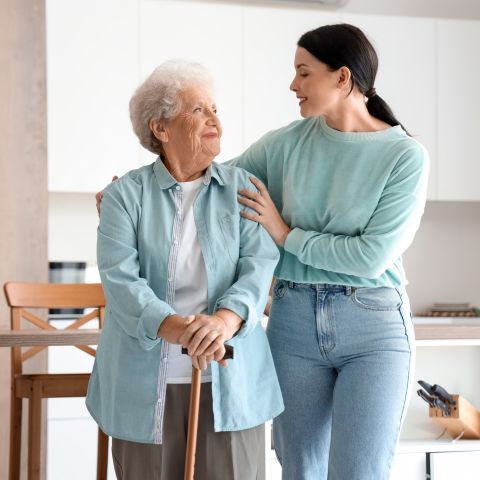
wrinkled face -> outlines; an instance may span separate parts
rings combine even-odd
[[[221,123],[217,115],[216,105],[207,87],[202,85],[197,85],[186,88],[179,93],[181,105],[180,113],[174,118],[168,121],[165,126],[166,140],[162,142],[168,159],[170,150],[176,157],[182,160],[182,171],[195,172],[207,168],[220,151],[220,140],[222,133]]]
[[[296,51],[294,63],[296,74],[289,88],[296,93],[296,95],[299,100],[300,112],[303,118],[325,115],[334,109],[340,97],[342,91],[339,87],[339,79],[340,75],[339,71],[331,71],[327,65],[321,62],[302,47],[298,47]]]

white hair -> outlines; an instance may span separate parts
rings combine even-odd
[[[168,120],[175,117],[179,112],[181,105],[178,93],[185,88],[198,85],[207,86],[210,90],[213,84],[211,75],[205,67],[198,63],[184,60],[168,60],[157,67],[152,73],[136,90],[129,103],[130,117],[134,131],[142,146],[154,153],[162,154],[162,143],[154,136],[149,126],[150,120]]]

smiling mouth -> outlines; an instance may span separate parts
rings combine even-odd
[[[307,99],[306,97],[296,97],[299,98],[299,105],[303,104]]]
[[[203,137],[210,138],[217,138],[218,136],[218,134],[216,133],[207,133],[209,134],[204,134]]]

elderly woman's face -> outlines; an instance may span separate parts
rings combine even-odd
[[[165,128],[167,141],[163,143],[168,159],[170,150],[176,157],[190,163],[187,170],[206,168],[220,151],[220,140],[222,133],[221,124],[216,114],[216,106],[206,86],[190,86],[179,93],[181,104],[181,111],[176,117],[166,123]]]

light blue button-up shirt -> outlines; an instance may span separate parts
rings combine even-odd
[[[171,306],[175,290],[175,265],[181,231],[181,188],[159,159],[155,163],[130,172],[106,188],[103,196],[97,247],[98,264],[107,303],[104,326],[89,385],[86,403],[91,414],[105,433],[113,437],[143,443],[162,443],[162,432],[169,344],[156,336],[163,319],[176,312]],[[243,218],[238,214],[244,207],[237,202],[237,191],[243,188],[254,188],[248,179],[249,174],[242,169],[213,163],[207,170],[203,185],[194,203],[194,216],[199,241],[206,267],[208,283],[208,310],[210,314],[221,308],[231,309],[244,320],[241,330],[229,343],[235,348],[235,358],[228,361],[228,368],[222,368],[215,362],[211,363],[214,422],[215,431],[242,430],[256,426],[278,415],[283,409],[281,394],[266,336],[260,322],[273,272],[279,257],[278,250],[268,234],[259,224]]]

